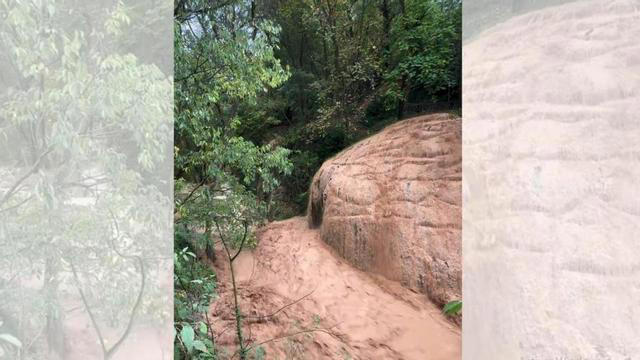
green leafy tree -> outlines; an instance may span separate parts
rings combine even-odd
[[[0,294],[3,310],[23,319],[14,335],[21,343],[20,356],[25,359],[64,358],[70,342],[65,323],[70,303],[80,303],[79,312],[90,321],[92,328],[85,336],[93,337],[105,359],[112,358],[126,340],[135,321],[150,321],[163,316],[161,302],[169,299],[157,280],[170,264],[171,244],[165,241],[170,227],[170,197],[170,185],[159,171],[170,158],[171,120],[170,116],[171,80],[152,62],[143,63],[135,54],[123,48],[121,38],[130,25],[134,11],[119,1],[105,8],[91,3],[0,0],[0,43],[3,49],[0,69],[0,149]],[[106,328],[117,329],[119,337],[107,339]],[[4,342],[18,343],[3,335]]]
[[[436,110],[448,110],[460,105],[461,31],[461,0],[279,0],[254,2],[253,11],[259,18],[270,20],[281,26],[280,46],[274,49],[274,55],[291,73],[291,77],[278,88],[259,94],[254,105],[240,107],[238,115],[242,120],[238,131],[242,136],[255,142],[280,145],[292,150],[291,159],[297,164],[295,175],[285,178],[279,200],[293,202],[297,212],[305,211],[306,205],[305,194],[312,176],[325,159],[392,121],[416,114]]]
[[[391,33],[392,42],[389,48],[389,70],[385,77],[387,88],[385,95],[392,106],[397,106],[397,117],[403,117],[405,104],[413,93],[419,92],[435,100],[442,99],[449,101],[460,96],[461,72],[461,2],[456,0],[406,0],[401,14],[394,18]]]
[[[231,268],[240,358],[247,358],[247,344],[242,335],[242,313],[237,301],[233,268],[233,262],[241,250],[254,242],[250,230],[269,214],[272,192],[279,186],[279,177],[291,173],[290,150],[268,145],[257,145],[239,134],[244,120],[240,115],[248,107],[255,106],[260,95],[282,84],[289,75],[274,54],[280,30],[278,26],[257,16],[254,2],[238,1],[194,1],[177,1],[174,13],[175,23],[175,155],[176,229],[180,229],[185,247],[203,253],[214,261],[216,244],[220,245]],[[195,330],[202,323],[211,326],[202,307],[198,314],[186,314],[183,300],[175,304],[180,323],[176,323],[176,347],[180,355],[186,357],[205,357],[216,353],[214,335],[209,331],[199,332],[209,340],[200,340]],[[209,291],[193,291],[191,283],[204,280],[195,272],[188,278],[176,268],[175,285],[186,297],[195,295],[197,303],[205,303],[211,298]],[[199,341],[206,346],[206,352],[198,348]],[[184,248],[176,246],[176,252]]]

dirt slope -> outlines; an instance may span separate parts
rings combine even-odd
[[[251,342],[260,342],[279,337],[284,337],[264,344],[268,359],[400,359],[445,360],[461,358],[460,332],[456,326],[448,322],[436,307],[428,301],[424,295],[415,293],[394,282],[357,270],[336,255],[321,239],[318,230],[309,229],[306,218],[299,217],[280,222],[271,223],[258,233],[260,241],[256,250],[243,253],[234,264],[239,284],[239,292],[242,310],[246,317],[244,332]],[[211,314],[220,345],[235,349],[235,337],[231,303],[232,298],[228,278],[228,269],[218,268],[221,298],[211,305]],[[311,329],[318,329],[313,332],[304,332]],[[259,318],[274,313],[271,317]]]

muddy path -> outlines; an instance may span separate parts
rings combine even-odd
[[[357,270],[335,255],[327,245],[322,242],[317,231],[308,228],[306,218],[299,217],[284,221],[271,223],[259,231],[259,244],[255,250],[243,252],[234,263],[242,311],[245,315],[244,334],[250,343],[263,343],[268,359],[401,359],[446,360],[461,358],[460,329],[444,318],[439,309],[429,302],[424,295],[412,292],[395,283]],[[210,312],[216,331],[218,345],[232,350],[237,348],[232,310],[232,296],[228,269],[218,268],[220,298],[211,305]]]

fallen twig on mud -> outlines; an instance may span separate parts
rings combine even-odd
[[[316,288],[310,292],[296,300],[283,306],[271,314],[259,316],[245,316],[246,319],[255,319],[257,323],[266,319],[274,316],[288,307],[289,307],[303,300],[315,292]]]
[[[244,351],[247,352],[259,346],[272,342],[291,337],[307,333],[320,332],[325,333],[340,341],[341,343],[345,344],[344,340],[333,332],[330,330],[339,325],[339,323],[330,327],[324,328],[306,329],[299,331],[279,336],[266,340],[244,348]],[[238,352],[237,350],[231,357],[231,359],[234,359]]]

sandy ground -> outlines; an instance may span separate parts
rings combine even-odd
[[[271,223],[259,232],[260,243],[255,250],[242,253],[234,263],[238,281],[241,308],[245,317],[244,334],[252,344],[265,342],[266,359],[402,359],[445,360],[461,358],[461,341],[459,328],[447,320],[435,306],[429,302],[424,295],[415,293],[393,282],[357,270],[336,256],[320,239],[318,231],[308,228],[306,218],[299,217],[280,222]],[[228,269],[219,264],[218,272],[220,279],[220,298],[211,305],[211,320],[215,327],[219,346],[226,347],[232,353],[237,348],[232,309],[232,295]]]
[[[640,185],[640,20],[640,0],[587,0],[544,9],[497,24],[463,46],[463,167],[464,339],[465,359],[640,359]]]

